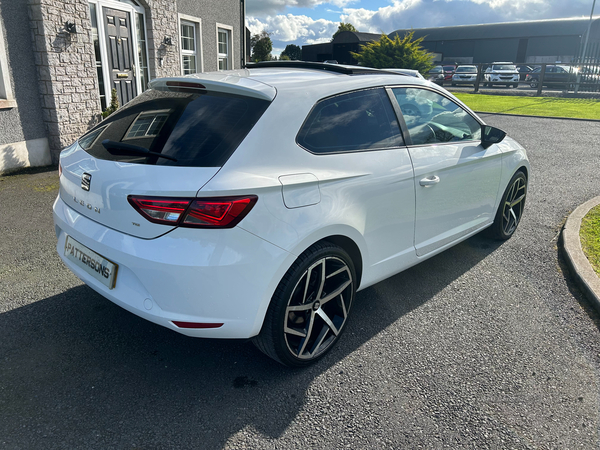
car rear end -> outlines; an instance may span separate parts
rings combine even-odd
[[[259,308],[264,301],[259,296],[266,292],[265,274],[276,272],[290,254],[237,226],[259,200],[254,192],[224,192],[201,196],[201,188],[215,176],[240,145],[275,97],[275,90],[265,84],[233,76],[215,75],[199,82],[192,79],[162,79],[62,152],[60,160],[60,191],[53,208],[58,251],[66,266],[89,286],[110,300],[143,318],[190,336],[238,338],[250,337],[260,326]]]
[[[452,77],[452,85],[463,84],[475,84],[477,77],[477,66],[458,66],[455,72]]]

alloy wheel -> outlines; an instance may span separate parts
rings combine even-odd
[[[353,298],[353,281],[352,272],[342,259],[332,256],[327,256],[316,261],[305,271],[294,288],[287,304],[284,319],[284,338],[288,349],[294,357],[305,360],[316,358],[327,350],[336,341],[346,322]]]
[[[502,213],[502,226],[503,232],[507,235],[511,235],[517,227],[520,221],[524,208],[524,202],[526,195],[526,182],[524,177],[517,177],[511,186],[506,196]]]

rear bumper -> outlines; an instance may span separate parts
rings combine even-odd
[[[218,338],[249,338],[259,333],[272,293],[295,256],[238,227],[222,230],[180,228],[155,239],[141,239],[108,228],[81,215],[58,198],[53,206],[58,252],[66,266],[85,283],[103,296],[127,310],[143,318],[188,336]],[[115,286],[111,290],[64,256],[64,246],[67,235],[119,266]],[[201,329],[178,328],[172,321],[200,323],[224,323],[219,328]]]

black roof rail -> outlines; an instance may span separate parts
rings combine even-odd
[[[243,67],[248,69],[263,68],[301,68],[306,69],[321,70],[349,75],[362,74],[367,74],[384,73],[389,75],[390,72],[378,69],[366,67],[343,65],[329,63],[298,61],[262,61],[264,62],[248,63]]]

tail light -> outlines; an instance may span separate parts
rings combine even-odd
[[[140,214],[150,222],[174,226],[198,228],[232,228],[240,222],[248,213],[257,201],[258,197],[254,195],[247,196],[204,198],[173,198],[138,196],[129,195],[127,200]]]

